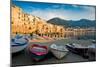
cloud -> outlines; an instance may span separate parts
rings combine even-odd
[[[41,17],[42,18],[46,20],[48,20],[52,18],[57,17],[64,19],[66,19],[66,16],[64,11],[60,10],[41,10],[37,9],[39,10],[35,10],[30,13],[30,14]]]
[[[63,19],[70,20],[75,20],[86,19],[95,20],[95,7],[91,6],[84,6],[76,5],[72,5],[73,8],[71,8],[67,9],[66,6],[67,5],[61,5],[63,6],[57,5],[53,5],[45,9],[35,8],[31,11],[33,12],[30,12],[30,14],[41,17],[42,18],[46,20],[48,20],[55,17],[59,17]]]
[[[77,5],[73,4],[75,5],[68,4],[64,5],[66,4],[42,4],[42,5],[39,3],[34,3],[36,2],[31,3],[27,2],[15,2],[18,6],[22,8],[25,13],[31,14],[42,18],[46,20],[48,20],[55,17],[59,17],[63,19],[70,20],[75,20],[86,19],[95,20],[95,7],[93,6]]]

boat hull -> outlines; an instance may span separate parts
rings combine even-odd
[[[63,52],[58,50],[52,49],[51,50],[51,51],[57,59],[61,59],[67,55],[65,54],[67,54],[69,53],[65,51]]]
[[[53,44],[50,46],[50,49],[53,54],[57,59],[61,59],[67,55],[68,53],[67,47],[66,49],[65,46]]]
[[[67,49],[73,53],[80,55],[85,58],[88,58],[89,56],[89,48],[80,48],[67,45],[66,44],[66,48],[69,48]]]
[[[28,39],[23,36],[19,35],[17,35],[11,38],[11,53],[15,53],[19,52],[23,50],[27,47],[29,41],[28,40]]]
[[[35,44],[33,46],[32,44],[29,48],[29,53],[31,57],[34,61],[40,61],[44,60],[46,56],[48,53],[48,48],[46,46],[42,46]],[[38,52],[37,53],[33,51],[32,52],[32,48],[35,48],[33,47],[37,47],[41,48],[39,47],[46,49],[46,53],[43,54],[38,54]],[[42,51],[39,52],[40,53]]]
[[[33,61],[41,61],[45,59],[46,55],[40,55],[40,56],[35,54],[31,52],[29,52],[31,57]]]
[[[15,53],[19,52],[23,50],[27,47],[27,44],[26,44],[22,46],[18,45],[20,46],[11,46],[11,53]]]

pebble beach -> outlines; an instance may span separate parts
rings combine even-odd
[[[67,55],[63,58],[60,60],[56,59],[52,54],[47,55],[50,56],[51,55],[53,56],[48,59],[44,61],[40,62],[34,62],[30,57],[27,50],[30,45],[34,44],[38,44],[48,46],[49,49],[50,45],[54,43],[58,45],[66,45],[68,43],[77,43],[81,45],[87,46],[92,44],[91,40],[83,40],[69,39],[54,39],[56,40],[52,40],[46,41],[45,39],[43,43],[43,39],[42,41],[35,41],[37,42],[33,41],[34,42],[30,41],[29,43],[27,47],[27,48],[20,52],[15,55],[12,55],[12,64],[15,65],[19,65],[17,66],[22,65],[22,66],[25,65],[35,65],[48,64],[52,64],[56,63],[54,64],[59,63],[69,63],[78,62],[82,62],[91,61],[91,59],[86,59],[76,54],[69,52],[68,55]],[[94,58],[93,61],[95,60]]]

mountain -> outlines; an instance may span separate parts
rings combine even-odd
[[[55,18],[53,18],[47,21],[49,23],[57,25],[61,25],[66,27],[69,26],[68,22],[66,22],[68,21],[57,17]]]
[[[83,28],[96,27],[96,21],[94,20],[83,19],[77,20],[67,20],[56,17],[57,18],[53,18],[47,21],[49,23],[57,25],[61,25],[65,27],[70,27],[77,28],[78,27]]]

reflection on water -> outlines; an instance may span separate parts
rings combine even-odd
[[[76,39],[80,39],[78,40],[83,39],[85,40],[90,39],[95,40],[96,38],[96,31],[67,31],[64,33],[57,34],[57,33],[52,34],[48,34],[40,35],[41,36],[47,36],[51,38],[57,38],[55,39],[59,38],[63,38]]]
[[[96,39],[96,35],[95,31],[91,32],[81,32],[83,33],[78,32],[74,33],[76,32],[67,32],[65,35],[66,38],[70,38],[79,39],[83,39],[88,40],[86,39],[91,39],[95,40]]]

